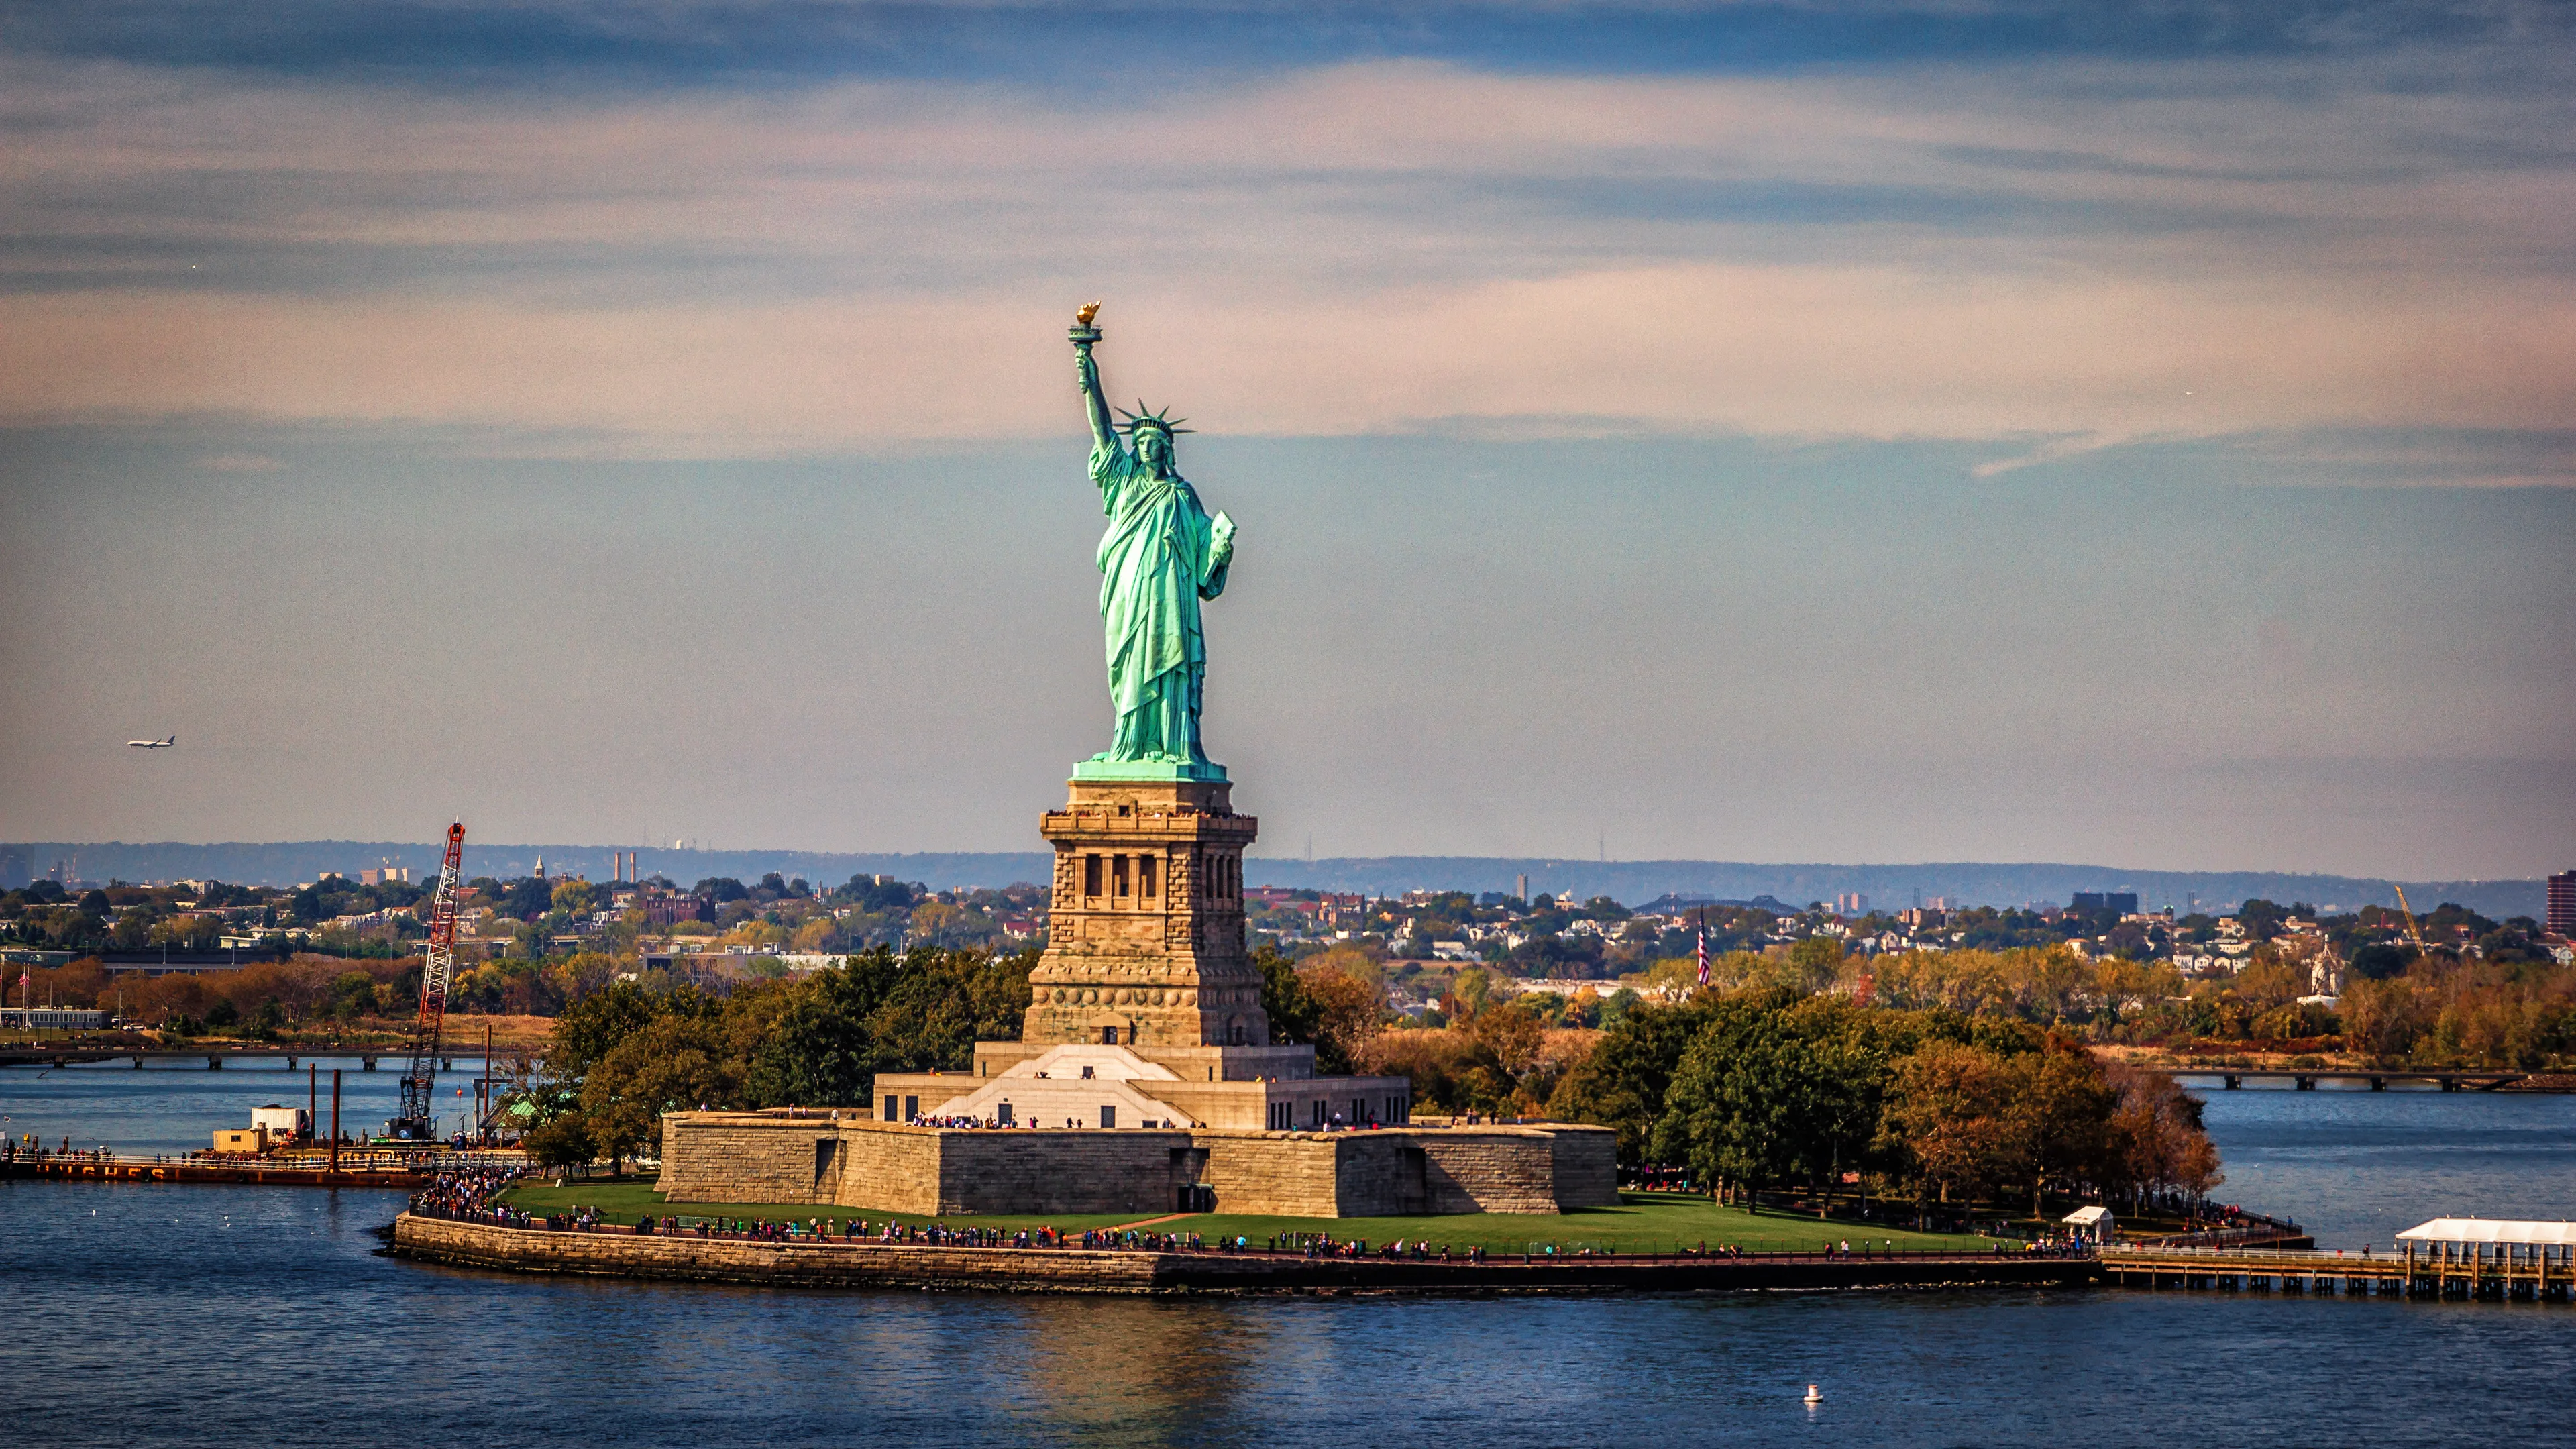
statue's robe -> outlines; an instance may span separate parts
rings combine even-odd
[[[1118,719],[1112,746],[1101,760],[1205,764],[1198,729],[1206,657],[1199,604],[1223,592],[1232,540],[1204,510],[1191,486],[1177,475],[1159,479],[1129,449],[1112,440],[1094,446],[1089,466],[1110,521],[1098,549],[1108,680]]]

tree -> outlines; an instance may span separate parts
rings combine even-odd
[[[665,1002],[631,981],[618,981],[571,1004],[556,1021],[547,1055],[548,1068],[555,1076],[577,1083],[627,1037],[663,1014]]]
[[[502,889],[495,907],[498,913],[523,921],[535,921],[552,908],[552,890],[543,879],[529,877],[514,881]],[[299,896],[296,901],[301,915],[303,898]]]
[[[2027,1162],[2034,1217],[2041,1214],[2041,1194],[2050,1179],[2065,1179],[2076,1185],[2106,1182],[2115,1172],[2117,1156],[2112,1120],[2120,1098],[2104,1077],[2103,1069],[2087,1050],[2070,1039],[2052,1036],[2045,1051],[2022,1059],[2024,1075],[2015,1124],[2023,1137],[2022,1155]]]
[[[550,893],[549,902],[552,910],[574,917],[587,916],[597,907],[597,892],[589,882],[581,880],[565,880],[555,885]]]
[[[1817,1178],[1847,1157],[1856,1159],[1877,1117],[1885,1062],[1860,1031],[1859,1010],[1840,996],[1800,1000],[1786,989],[1738,994],[1722,1001],[1685,1051],[1668,1089],[1666,1111],[1651,1140],[1658,1160],[1688,1164],[1701,1178],[1739,1180],[1756,1186],[1802,1175]]]
[[[2411,981],[2401,977],[2389,980],[2359,980],[2349,982],[2340,1003],[2346,1045],[2374,1061],[2393,1062],[2408,1055],[2425,1029],[2425,1013]]]
[[[1502,1113],[1516,1097],[1516,1083],[1489,1047],[1464,1030],[1407,1029],[1382,1032],[1368,1043],[1365,1058],[1354,1066],[1367,1074],[1408,1077],[1416,1105],[1460,1112]]]
[[[1385,991],[1375,962],[1362,953],[1339,948],[1305,962],[1297,970],[1306,996],[1314,1005],[1314,1044],[1317,1049],[1317,1070],[1325,1075],[1347,1074],[1384,1023]]]
[[[565,1110],[548,1115],[523,1135],[521,1144],[533,1161],[540,1166],[585,1165],[599,1157],[601,1149],[590,1134],[588,1121],[578,1112]]]
[[[648,1146],[659,1152],[663,1113],[731,1103],[740,1095],[741,1062],[728,1048],[718,1020],[707,1015],[663,1015],[622,1041],[588,1072],[578,1102],[585,1132],[595,1149],[613,1162]]]
[[[1262,1004],[1270,1026],[1271,1045],[1314,1043],[1321,1016],[1321,1005],[1310,995],[1293,961],[1267,945],[1257,948],[1253,956],[1263,975]]]
[[[1940,1202],[1948,1203],[1954,1189],[1970,1199],[1982,1197],[2023,1170],[2022,1141],[2012,1115],[2018,1075],[2007,1060],[1990,1051],[1958,1042],[1934,1041],[1899,1062],[1886,1108],[1883,1133],[1886,1143],[1913,1163],[1919,1185],[1936,1188]]]
[[[756,1051],[746,1078],[746,1094],[754,1103],[836,1105],[863,1101],[877,1064],[869,1022],[894,989],[900,967],[890,952],[881,949],[847,959],[842,966],[815,973],[804,983],[785,989],[784,1006]]]
[[[1789,951],[1789,983],[1807,992],[1821,991],[1832,985],[1838,977],[1845,955],[1844,943],[1834,937],[1819,935],[1799,940]]]
[[[2120,1100],[2112,1119],[2114,1166],[2108,1186],[2126,1191],[2134,1201],[2146,1194],[2177,1190],[2200,1196],[2223,1181],[2217,1150],[2203,1129],[2201,1101],[2187,1094],[2167,1073],[2124,1066],[2109,1067],[2104,1076]]]
[[[1549,1102],[1550,1111],[1561,1118],[1615,1128],[1618,1134],[1618,1155],[1622,1162],[1635,1167],[1646,1162],[1654,1127],[1664,1113],[1667,1089],[1689,1042],[1706,1023],[1707,1011],[1695,1005],[1636,1007],[1611,1024],[1590,1055],[1567,1071]]]

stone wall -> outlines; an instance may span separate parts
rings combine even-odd
[[[1616,1133],[1607,1127],[1550,1127],[1554,1197],[1562,1210],[1618,1204],[1616,1145]]]
[[[1165,1214],[1177,1209],[1176,1186],[1188,1181],[1193,1136],[1187,1131],[1092,1131],[953,1131],[940,1133],[936,1212],[989,1214],[1110,1213]],[[848,1206],[895,1206],[899,1204],[845,1197]]]
[[[1561,1210],[1553,1173],[1553,1134],[1538,1132],[1469,1132],[1424,1134],[1429,1211],[1436,1213],[1478,1212],[1553,1213]]]
[[[673,1201],[814,1204],[921,1214],[1173,1212],[1182,1186],[1202,1182],[1216,1193],[1218,1211],[1262,1215],[1334,1217],[1486,1212],[1545,1213],[1616,1204],[1615,1136],[1606,1129],[1552,1125],[1328,1133],[1203,1130],[972,1131],[913,1127],[858,1118],[795,1118],[776,1113],[686,1113],[667,1116],[660,1190]]]
[[[662,1166],[657,1188],[679,1201],[803,1204],[833,1203],[840,1171],[839,1152],[823,1153],[820,1145],[837,1139],[839,1130],[830,1119],[793,1118],[757,1113],[678,1113],[665,1116]]]
[[[1338,1156],[1334,1143],[1324,1136],[1256,1132],[1201,1131],[1193,1134],[1195,1143],[1206,1151],[1203,1181],[1215,1191],[1217,1210],[1226,1213],[1297,1216],[1339,1216]]]
[[[959,1210],[945,1206],[941,1190],[946,1138],[958,1135],[934,1129],[860,1121],[843,1121],[834,1134],[841,1163],[829,1196],[820,1200],[842,1207],[867,1207],[927,1215]]]

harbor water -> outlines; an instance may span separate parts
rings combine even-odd
[[[55,1444],[505,1445],[1390,1444],[2405,1445],[2569,1442],[2576,1310],[2549,1305],[2094,1290],[1535,1298],[1378,1296],[1181,1301],[1032,1296],[785,1292],[470,1274],[375,1255],[398,1194],[303,1189],[0,1182],[0,1401],[16,1442]],[[2211,1089],[2208,1121],[2229,1163],[2222,1198],[2304,1221],[2327,1248],[2386,1242],[2393,1230],[2438,1214],[2576,1216],[2576,1097]],[[302,1103],[302,1074],[173,1072],[94,1068],[0,1073],[0,1110],[13,1130],[142,1152],[187,1150],[263,1101]],[[382,1071],[344,1077],[345,1120],[390,1116],[394,1082]]]

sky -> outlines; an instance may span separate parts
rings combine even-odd
[[[2032,0],[1580,6],[139,3],[0,4],[0,840],[430,838],[457,817],[479,838],[842,850],[1016,850],[1109,726],[1090,555],[1100,526],[1063,326],[1099,298],[1108,388],[1190,417],[1181,468],[1243,527],[1226,597],[1210,605],[1207,739],[1272,854],[1552,855],[1783,861],[2033,860],[2449,878],[2533,876],[2576,860],[2576,13],[2555,4],[2087,4]]]

